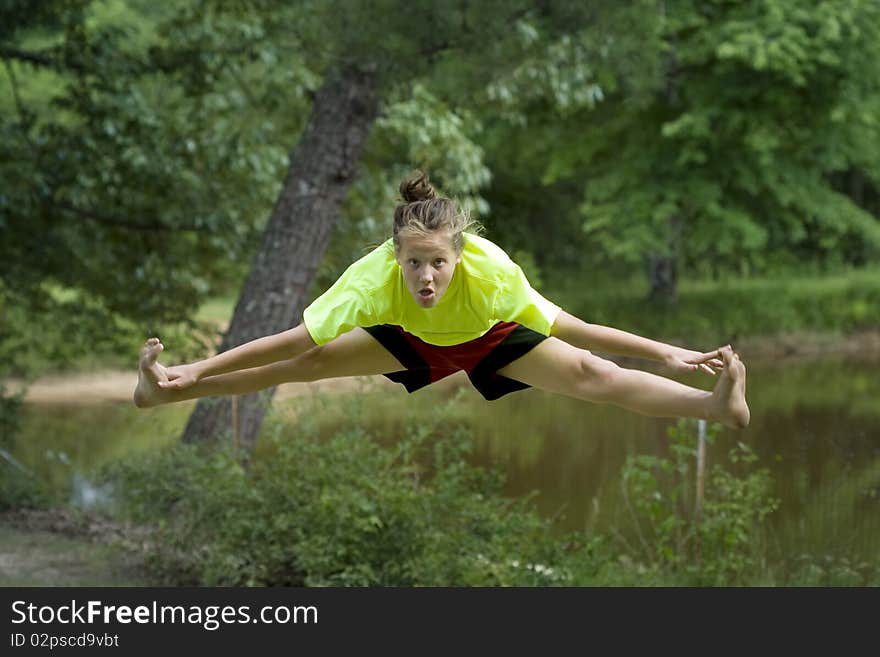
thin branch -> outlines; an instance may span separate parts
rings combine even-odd
[[[650,560],[651,554],[651,550],[649,545],[643,534],[639,521],[631,502],[627,487],[627,483],[625,479],[621,479],[621,488],[623,495],[624,503],[633,523],[638,538],[641,545]]]
[[[638,552],[618,529],[612,527],[611,532],[612,534],[628,551],[634,555],[637,555]]]
[[[8,59],[4,59],[3,62],[9,79],[15,106],[19,114],[23,126],[27,124],[27,114],[22,103],[18,88],[17,80],[11,65]],[[25,131],[25,135],[27,139],[27,134]]]
[[[57,62],[53,59],[43,54],[5,47],[0,47],[0,57],[7,61],[11,59],[48,67],[57,67]]]
[[[81,218],[125,229],[146,232],[160,232],[164,231],[173,232],[200,231],[204,228],[193,224],[170,225],[158,222],[131,221],[107,215],[88,209],[82,209],[64,202],[53,202],[52,206],[76,215]]]
[[[81,61],[65,56],[62,48],[47,49],[39,52],[34,52],[6,47],[0,47],[0,58],[7,60],[15,60],[49,68],[60,72],[71,71],[81,74],[87,74],[93,71]]]
[[[28,117],[19,93],[17,80],[13,69],[8,59],[4,59],[3,63],[9,78],[15,105],[20,118],[22,133],[25,140],[32,151],[36,149],[28,130]]]

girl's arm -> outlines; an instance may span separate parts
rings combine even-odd
[[[169,367],[165,370],[169,380],[158,384],[163,388],[178,389],[188,387],[199,380],[209,376],[257,367],[293,358],[316,346],[303,323],[296,327],[280,333],[256,339],[201,361],[189,364]]]
[[[701,369],[711,374],[723,367],[719,349],[704,353],[677,347],[645,338],[613,328],[599,325],[589,324],[564,311],[560,311],[554,324],[551,329],[551,335],[580,348],[631,357],[637,357],[661,362],[677,370],[690,371]]]

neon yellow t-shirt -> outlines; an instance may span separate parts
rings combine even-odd
[[[480,337],[499,321],[515,322],[548,336],[560,309],[533,289],[519,266],[499,247],[490,241],[474,234],[464,233],[465,239],[460,263],[456,267],[447,290],[434,307],[426,309],[419,306],[408,290],[400,267],[395,259],[393,243],[390,239],[351,265],[333,285],[304,310],[303,321],[315,344],[322,345],[353,328],[387,324],[397,325],[428,343],[440,346],[460,344]]]

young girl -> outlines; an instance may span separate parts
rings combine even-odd
[[[145,407],[205,396],[243,394],[289,382],[307,382],[325,378],[383,374],[412,392],[462,369],[478,391],[489,400],[532,386],[589,401],[610,403],[650,416],[703,418],[740,429],[749,425],[745,367],[729,346],[704,353],[671,346],[611,328],[586,323],[564,311],[532,289],[522,271],[497,245],[468,231],[472,224],[451,199],[436,196],[425,174],[419,173],[400,184],[403,201],[394,212],[393,238],[351,265],[332,287],[305,309],[302,324],[286,331],[255,340],[202,361],[165,368],[156,361],[164,347],[156,337],[147,341],[142,351],[134,404]],[[646,372],[623,368],[590,352],[594,350],[661,361],[675,371],[722,372],[712,393]]]

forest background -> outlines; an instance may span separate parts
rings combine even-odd
[[[83,0],[5,0],[0,7],[0,230],[0,376],[28,380],[50,372],[129,366],[144,338],[158,333],[169,346],[171,361],[198,357],[297,324],[303,308],[367,249],[387,238],[399,180],[415,168],[425,169],[442,192],[459,199],[486,226],[486,235],[509,252],[543,294],[585,320],[703,348],[760,337],[829,335],[840,342],[880,326],[880,8],[870,0],[558,2],[359,1]],[[231,402],[197,405],[183,433],[188,444],[211,440],[230,424]],[[263,424],[267,396],[241,398],[242,441],[253,448]],[[13,433],[16,397],[7,397],[8,437]]]

